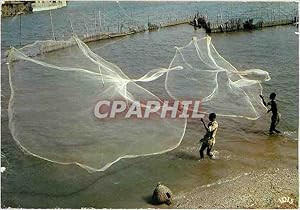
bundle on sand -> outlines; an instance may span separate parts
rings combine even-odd
[[[172,195],[173,197],[171,190],[167,187],[163,185],[159,182],[156,187],[153,193],[152,200],[154,205],[155,204],[160,204],[167,203],[165,204],[170,205],[172,202]]]

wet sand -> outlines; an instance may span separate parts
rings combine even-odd
[[[176,197],[172,208],[252,208],[298,208],[298,170],[295,168],[278,168],[274,169],[262,170],[254,172],[245,173],[235,177],[229,177],[225,179],[221,179],[216,182],[196,188],[187,193],[184,193]]]
[[[297,148],[298,141],[292,140],[287,135],[282,135],[274,136],[257,132],[259,127],[263,128],[265,121],[259,120],[252,125],[247,127],[241,123],[241,127],[247,129],[240,141],[232,135],[228,129],[220,128],[222,135],[218,138],[214,149],[218,152],[216,160],[206,159],[199,161],[196,155],[194,160],[198,162],[199,179],[204,176],[209,175],[210,179],[203,185],[199,185],[195,182],[194,187],[177,194],[174,198],[174,202],[170,208],[272,208],[298,208],[298,202],[299,196],[298,185],[299,187]],[[210,174],[214,170],[226,169],[231,173],[223,173],[223,175]],[[181,151],[188,156],[194,156],[196,148],[195,146],[189,151]],[[195,130],[198,123],[192,121],[188,129]],[[194,136],[193,132],[187,132]],[[226,135],[226,139],[221,138]]]

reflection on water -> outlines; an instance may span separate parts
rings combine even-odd
[[[186,134],[181,145],[177,149],[166,154],[120,161],[104,172],[90,174],[75,165],[64,166],[40,160],[22,153],[12,139],[7,126],[7,111],[2,109],[2,150],[6,158],[2,163],[7,169],[7,174],[2,177],[2,205],[16,207],[66,207],[71,208],[88,207],[129,208],[152,207],[147,201],[158,181],[165,183],[176,194],[194,187],[212,183],[221,178],[247,173],[259,169],[273,167],[296,167],[297,161],[297,141],[293,141],[297,135],[298,121],[298,51],[297,47],[298,37],[294,34],[295,28],[290,26],[265,29],[260,31],[234,33],[230,34],[212,34],[212,40],[217,50],[229,61],[239,69],[261,68],[268,71],[272,77],[271,81],[263,84],[265,96],[272,91],[277,91],[279,108],[283,118],[278,127],[283,131],[283,135],[273,136],[267,135],[270,118],[269,114],[256,121],[252,121],[236,118],[232,119],[224,118],[218,118],[219,126],[215,148],[220,153],[217,160],[206,159],[198,162],[199,139],[204,135],[204,130],[199,120],[189,120]],[[96,42],[90,44],[91,49],[108,60],[120,66],[122,70],[131,77],[139,77],[149,70],[159,67],[167,67],[174,55],[174,45],[179,46],[186,45],[193,36],[205,36],[201,30],[195,30],[189,26],[179,26],[161,30],[151,33],[138,34],[119,41],[111,45],[107,42]],[[2,64],[2,84],[3,96],[2,106],[7,107],[9,92],[6,64]],[[152,86],[148,83],[146,88],[166,98],[163,86]]]

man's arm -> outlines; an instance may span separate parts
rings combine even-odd
[[[262,101],[265,107],[266,105],[267,107],[267,104],[264,99],[262,95],[259,95],[262,100]]]
[[[204,128],[207,130],[205,131],[209,131],[203,120],[203,118],[201,118],[201,123],[202,121]]]

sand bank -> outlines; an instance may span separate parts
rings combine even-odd
[[[181,194],[176,197],[172,208],[298,208],[298,200],[299,196],[298,187],[298,171],[296,167],[294,168],[284,168],[266,169],[254,172],[245,173],[235,177],[229,177],[225,179],[221,179],[217,182],[195,188],[189,192]]]

